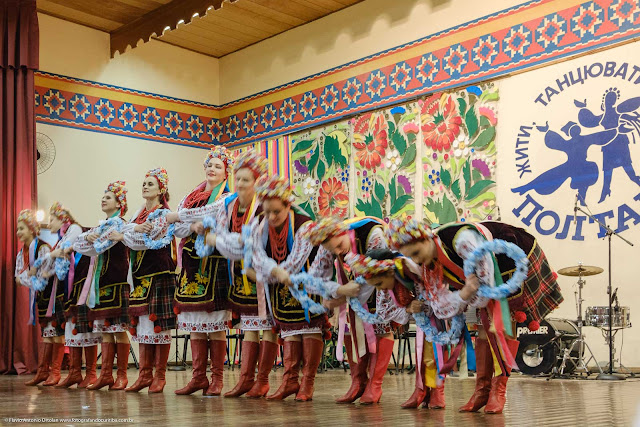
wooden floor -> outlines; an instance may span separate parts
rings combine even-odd
[[[545,380],[515,375],[509,383],[507,405],[503,415],[469,414],[458,413],[456,408],[465,403],[473,391],[474,379],[448,378],[446,388],[447,409],[441,410],[403,410],[399,406],[413,392],[414,376],[409,374],[387,375],[383,387],[384,393],[380,405],[367,406],[335,404],[333,400],[349,387],[349,376],[342,371],[332,370],[318,375],[313,402],[295,402],[292,397],[282,402],[271,402],[242,398],[203,397],[200,393],[190,396],[175,396],[172,391],[186,384],[192,372],[167,372],[167,386],[164,394],[149,395],[144,391],[136,394],[120,392],[52,389],[48,387],[27,387],[22,384],[31,376],[0,376],[0,425],[12,425],[7,418],[108,418],[129,419],[136,424],[154,425],[199,426],[251,425],[262,426],[294,424],[301,427],[330,425],[335,426],[353,425],[490,426],[591,426],[634,425],[640,406],[640,381],[601,382],[593,380]],[[225,369],[225,391],[231,388],[238,378],[239,372]],[[281,369],[271,375],[273,389],[280,384]],[[137,378],[137,370],[129,369],[130,384]],[[79,422],[65,422],[66,425],[79,425]],[[122,422],[102,425],[122,425]]]

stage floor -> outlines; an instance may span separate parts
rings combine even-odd
[[[55,389],[48,387],[27,387],[22,384],[32,376],[0,376],[0,425],[14,425],[9,418],[68,418],[91,419],[117,418],[121,422],[102,425],[124,425],[128,419],[135,424],[154,425],[201,426],[252,425],[259,426],[282,425],[294,423],[300,426],[386,425],[463,426],[591,426],[632,425],[640,408],[640,382],[634,379],[612,383],[589,380],[546,380],[515,375],[508,385],[508,399],[504,414],[496,415],[458,413],[457,408],[465,403],[472,393],[475,379],[448,378],[446,388],[447,409],[441,410],[402,410],[399,405],[412,394],[415,376],[405,373],[385,376],[381,404],[369,406],[335,404],[333,400],[349,387],[349,375],[343,371],[331,370],[318,375],[313,402],[295,402],[292,396],[281,402],[241,398],[203,397],[200,393],[189,396],[176,396],[172,392],[187,383],[191,373],[190,369],[185,372],[167,372],[167,385],[163,394],[150,395],[145,391],[138,393]],[[238,379],[239,371],[225,370],[225,391],[229,390]],[[282,373],[281,369],[271,375],[273,391],[279,384]],[[130,384],[137,378],[137,371],[129,368]],[[63,422],[67,425],[80,425],[76,422]]]

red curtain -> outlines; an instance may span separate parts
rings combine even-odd
[[[35,372],[37,365],[37,351],[39,339],[39,327],[27,326],[29,315],[28,309],[29,295],[27,288],[15,286],[14,265],[18,249],[18,242],[15,232],[17,217],[20,210],[27,208],[35,208],[37,201],[35,127],[34,70],[38,69],[39,49],[39,33],[36,9],[36,0],[0,0],[0,69],[1,73],[0,92],[0,280],[0,373],[20,373]]]

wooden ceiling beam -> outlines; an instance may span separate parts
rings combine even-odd
[[[222,8],[223,1],[234,2],[237,0],[173,0],[173,1],[151,11],[131,22],[115,30],[110,33],[110,43],[111,57],[113,58],[116,52],[124,53],[128,46],[135,47],[141,38],[145,43],[149,41],[152,36],[160,37],[163,33],[165,28],[173,30],[177,27],[179,22],[190,23],[196,13],[200,17],[204,17],[211,6],[215,10]]]

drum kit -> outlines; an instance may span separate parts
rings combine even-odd
[[[593,360],[597,367],[599,374],[605,375],[585,340],[583,332],[583,326],[590,326],[600,328],[607,343],[614,348],[614,338],[616,333],[623,329],[631,327],[629,307],[620,307],[617,298],[617,289],[612,296],[612,302],[616,301],[614,306],[593,306],[587,307],[583,319],[582,302],[582,290],[586,282],[585,277],[599,274],[603,272],[603,268],[592,266],[585,266],[580,263],[576,266],[563,268],[557,272],[561,275],[578,278],[575,294],[577,315],[577,321],[550,318],[540,322],[540,329],[531,332],[526,326],[517,326],[517,336],[520,343],[520,347],[516,356],[516,361],[522,373],[533,375],[540,375],[549,374],[550,378],[561,377],[567,378],[588,376],[592,373],[587,365]],[[634,376],[634,375],[619,363],[619,368]],[[589,358],[584,358],[586,352]]]

